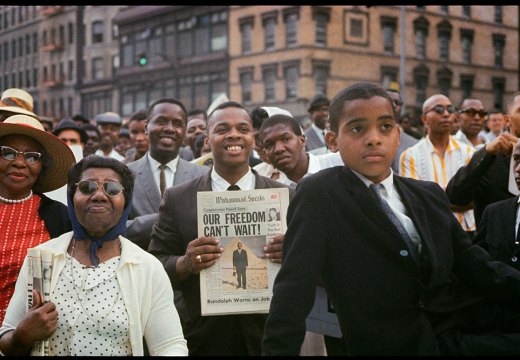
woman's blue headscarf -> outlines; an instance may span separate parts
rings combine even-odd
[[[99,259],[96,253],[97,249],[102,247],[104,242],[116,239],[120,235],[125,236],[127,231],[126,224],[131,208],[132,203],[131,198],[126,206],[117,224],[110,229],[102,236],[98,238],[90,236],[79,222],[76,216],[73,200],[68,191],[67,192],[68,212],[70,220],[72,224],[73,231],[73,235],[76,240],[93,240],[90,249],[90,259],[96,267],[99,263]]]

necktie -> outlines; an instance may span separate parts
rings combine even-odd
[[[240,190],[240,187],[236,185],[230,185],[227,189],[227,191],[235,191]]]
[[[159,166],[160,170],[160,188],[161,196],[162,196],[166,187],[165,169],[166,165],[161,165]]]
[[[405,241],[409,249],[414,260],[418,261],[418,253],[417,244],[412,240],[402,224],[390,207],[386,200],[382,196],[380,192],[383,185],[381,184],[371,184],[369,187],[381,206],[381,207],[384,212],[396,227],[398,231],[402,237]]]

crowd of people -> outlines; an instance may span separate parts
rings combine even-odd
[[[520,312],[516,305],[520,297],[520,200],[520,92],[512,94],[505,109],[487,109],[479,98],[464,98],[456,106],[448,95],[437,93],[425,99],[417,122],[404,108],[400,92],[362,81],[339,91],[331,100],[319,93],[308,101],[309,122],[304,126],[285,108],[261,105],[250,111],[241,103],[225,99],[205,110],[188,108],[176,98],[157,99],[125,120],[117,112],[104,112],[89,120],[79,114],[56,122],[35,114],[31,95],[22,89],[4,89],[0,103],[0,353],[6,355],[30,355],[39,341],[47,341],[50,355],[188,355],[193,356],[330,355],[520,355]],[[281,266],[274,282],[269,312],[205,316],[201,312],[200,271],[213,267],[225,250],[217,236],[199,236],[197,222],[197,194],[202,191],[236,191],[286,187],[290,198],[287,215],[270,208],[269,223],[286,216],[287,228],[264,246],[262,257]],[[27,289],[31,268],[26,254],[30,248],[54,252],[48,301],[36,288],[28,301]],[[341,330],[341,337],[311,332],[306,323],[319,287],[327,293]],[[249,291],[248,270],[254,256],[238,242],[232,256],[237,291]]]

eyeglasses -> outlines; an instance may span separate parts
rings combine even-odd
[[[459,110],[459,113],[467,113],[470,117],[474,117],[477,113],[478,114],[480,118],[485,118],[483,117],[487,116],[488,112],[482,109],[483,110],[478,110],[474,108],[470,108],[466,109],[463,109]]]
[[[18,155],[18,154],[22,154],[27,164],[32,165],[39,161],[42,156],[42,154],[38,152],[24,152],[18,151],[10,147],[6,146],[0,146],[0,150],[3,158],[8,161],[14,161]]]
[[[392,100],[394,104],[394,105],[398,106],[402,106],[403,105],[403,101],[398,99],[392,99]]]
[[[446,111],[450,114],[452,114],[456,112],[456,107],[453,105],[449,105],[445,107],[446,106],[440,105],[436,105],[423,113],[425,114],[433,110],[434,111],[438,114],[441,115]]]
[[[120,194],[124,188],[120,183],[113,181],[108,181],[101,183],[91,180],[84,180],[75,184],[78,188],[81,193],[87,196],[90,196],[96,192],[101,184],[104,192],[107,196],[114,197]]]

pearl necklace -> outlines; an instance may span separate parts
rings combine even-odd
[[[0,200],[7,203],[15,204],[24,202],[28,200],[32,197],[33,193],[31,189],[30,191],[30,193],[27,197],[20,199],[15,199],[17,200],[12,199],[8,199],[1,196],[0,195]]]

